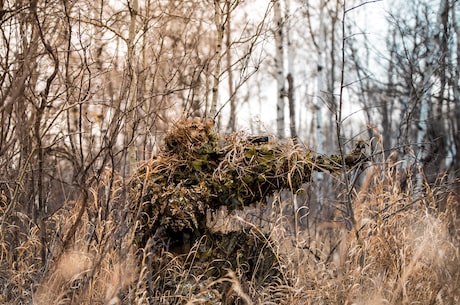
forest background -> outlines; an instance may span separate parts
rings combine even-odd
[[[109,234],[117,204],[126,205],[127,192],[120,192],[139,166],[158,152],[167,131],[182,117],[207,117],[215,120],[215,129],[222,134],[243,131],[248,134],[273,134],[278,141],[293,139],[297,144],[320,154],[341,154],[352,149],[356,140],[365,139],[373,170],[377,165],[379,174],[342,173],[339,178],[320,173],[306,186],[307,194],[300,205],[308,222],[294,221],[296,241],[301,228],[307,232],[314,227],[316,238],[321,224],[333,222],[338,237],[351,230],[340,226],[351,210],[340,208],[357,196],[370,180],[391,178],[399,191],[411,198],[411,207],[422,198],[435,200],[424,205],[454,218],[447,224],[456,226],[457,179],[460,162],[460,43],[459,4],[456,0],[360,1],[328,0],[218,1],[128,0],[124,1],[50,0],[0,1],[0,118],[1,262],[0,289],[8,302],[26,302],[38,295],[63,256],[70,248],[82,267],[71,274],[91,271],[94,277],[86,277],[86,291],[100,270],[100,265],[87,264],[86,259],[100,256],[80,249],[77,236],[83,225],[104,228],[98,239],[102,244],[100,262],[105,260],[113,241]],[[394,299],[381,295],[396,304],[407,295],[397,282]],[[131,274],[127,283],[119,281],[113,290],[122,291],[136,281]],[[101,300],[110,301],[113,296],[106,286],[99,291]],[[457,233],[455,229],[443,239],[456,247]],[[323,247],[328,267],[335,247]],[[386,177],[389,161],[400,175]],[[438,290],[433,299],[459,294]],[[342,288],[336,297],[346,303]],[[407,280],[408,275],[401,271],[399,281]]]

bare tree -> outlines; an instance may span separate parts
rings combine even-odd
[[[437,9],[434,9],[432,4],[424,1],[411,1],[398,4],[398,9],[391,15],[388,45],[390,54],[388,67],[389,75],[389,81],[386,88],[381,90],[396,102],[392,109],[398,110],[401,117],[397,144],[406,147],[412,147],[416,152],[417,163],[419,167],[418,183],[421,188],[422,181],[421,170],[424,169],[429,182],[433,182],[439,172],[445,170],[447,152],[454,136],[449,135],[448,128],[450,115],[448,102],[451,98],[448,80],[453,73],[447,60],[452,52],[447,43],[452,32],[449,28],[449,4],[443,0],[437,3]],[[388,115],[382,119],[388,123]]]

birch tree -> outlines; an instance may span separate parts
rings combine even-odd
[[[325,35],[325,30],[324,26],[325,16],[324,14],[325,4],[324,0],[321,0],[319,4],[319,18],[318,37],[316,45],[317,53],[317,67],[316,90],[316,100],[315,104],[316,116],[316,151],[320,154],[325,153],[324,148],[324,133],[323,110],[326,100],[324,92],[325,90],[324,81],[325,83],[325,71],[326,73],[325,64],[324,52],[326,36]],[[321,173],[319,179],[321,183],[321,178],[322,174]]]
[[[221,69],[221,61],[223,46],[223,42],[226,24],[226,11],[225,7],[229,6],[229,1],[224,1],[223,5],[218,1],[214,1],[214,24],[216,28],[216,32],[217,36],[215,45],[214,64],[213,78],[212,93],[212,98],[210,112],[210,117],[215,118],[217,111],[217,106],[219,94],[219,89]]]
[[[393,13],[391,17],[391,26],[389,36],[393,38],[389,41],[391,58],[395,61],[390,66],[393,80],[389,85],[393,94],[397,94],[401,118],[399,126],[398,144],[408,147],[412,147],[415,151],[415,156],[407,156],[408,160],[415,157],[418,167],[418,173],[416,178],[419,191],[421,189],[425,174],[428,182],[433,182],[440,171],[445,170],[445,164],[449,139],[449,135],[446,131],[449,115],[448,108],[450,97],[447,80],[451,74],[447,59],[450,52],[447,46],[450,34],[448,17],[449,7],[448,2],[443,0],[436,3],[436,8],[430,3],[423,1],[413,1],[400,3],[399,10]],[[407,13],[402,17],[403,11]]]
[[[276,26],[274,31],[275,43],[275,49],[276,47],[275,56],[276,75],[277,85],[277,99],[276,108],[277,134],[279,138],[285,138],[285,98],[286,94],[285,89],[285,79],[284,56],[284,21],[282,16],[281,7],[281,0],[275,0],[273,9],[274,11],[274,19]]]
[[[228,76],[229,105],[230,109],[229,114],[229,119],[227,128],[230,132],[234,132],[236,129],[236,112],[237,108],[236,101],[234,94],[233,95],[234,89],[234,82],[232,62],[232,54],[231,50],[232,42],[232,18],[231,9],[232,11],[231,5],[227,4],[225,10],[226,8],[226,18],[227,18],[225,26],[225,32],[226,40],[225,44],[226,48],[226,69]]]
[[[313,9],[307,1],[306,5],[306,9],[305,13],[309,30],[309,37],[313,43],[316,59],[316,65],[315,74],[316,80],[313,104],[314,104],[314,119],[315,147],[316,153],[320,155],[325,153],[325,145],[324,126],[325,126],[323,109],[326,105],[327,99],[325,92],[328,88],[325,84],[326,78],[325,47],[326,35],[324,10],[326,9],[324,0],[321,0],[318,5],[318,15],[317,22],[318,24],[316,28],[313,25],[313,20],[317,20],[312,16]],[[327,183],[324,182],[326,178],[324,173],[319,171],[315,175],[315,196],[318,204],[317,209],[319,215],[323,212],[325,187]]]
[[[294,66],[295,56],[295,52],[291,35],[292,20],[291,11],[291,0],[286,0],[286,25],[287,53],[287,65],[288,67],[286,81],[287,79],[288,88],[287,92],[289,115],[289,122],[290,136],[296,143],[298,137],[297,133],[296,114],[295,91],[295,71]]]

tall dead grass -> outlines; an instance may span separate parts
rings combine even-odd
[[[314,249],[316,256],[301,250],[290,256],[292,263],[303,267],[292,275],[299,278],[298,282],[303,291],[298,296],[298,303],[307,304],[458,304],[460,296],[460,263],[458,249],[458,232],[456,211],[458,203],[454,196],[444,188],[431,188],[427,186],[418,193],[411,181],[411,171],[404,170],[404,176],[397,168],[398,164],[388,164],[371,167],[354,202],[355,214],[357,226],[353,231],[347,231],[339,226],[331,226],[311,237],[311,231],[303,231],[303,240],[311,242],[300,248]],[[402,176],[407,187],[401,189]],[[330,242],[330,235],[335,236],[335,241]]]
[[[5,304],[357,304],[458,304],[460,300],[460,278],[459,231],[456,212],[459,203],[447,187],[445,181],[416,193],[409,172],[398,171],[398,163],[375,166],[369,171],[360,188],[353,196],[357,227],[350,231],[341,222],[317,223],[298,231],[297,237],[289,227],[292,223],[287,216],[272,219],[269,233],[281,264],[280,270],[283,280],[273,280],[269,285],[259,286],[243,279],[238,271],[230,269],[213,280],[199,275],[208,272],[197,256],[196,244],[183,260],[164,250],[158,245],[150,244],[143,249],[136,249],[134,245],[135,222],[128,213],[130,202],[125,199],[123,180],[110,171],[91,191],[90,203],[82,215],[69,247],[63,248],[65,238],[76,222],[81,206],[79,202],[69,202],[48,220],[49,234],[49,254],[47,266],[42,266],[40,256],[40,239],[36,225],[25,215],[19,212],[12,213],[2,224],[0,247],[0,303]],[[231,218],[233,222],[258,227],[239,216]],[[291,204],[287,198],[279,204]],[[116,177],[115,183],[109,183],[110,178]]]

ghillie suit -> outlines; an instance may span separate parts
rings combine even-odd
[[[224,205],[229,212],[263,201],[269,195],[278,190],[286,189],[296,192],[302,184],[309,181],[313,170],[339,171],[344,162],[347,167],[353,167],[367,158],[362,151],[361,142],[351,154],[346,155],[343,163],[341,156],[315,156],[309,151],[305,151],[290,142],[272,142],[266,137],[246,137],[236,134],[223,139],[213,130],[213,122],[208,119],[195,118],[177,122],[165,138],[165,144],[157,155],[140,168],[132,181],[133,195],[140,213],[140,226],[137,237],[139,245],[144,245],[151,234],[160,226],[164,228],[170,233],[180,233],[186,231],[200,237],[206,230],[206,211],[215,211]]]
[[[257,274],[267,275],[262,281],[267,281],[271,275],[279,276],[278,256],[273,250],[270,238],[262,232],[246,231],[227,233],[210,233],[207,227],[207,213],[216,211],[222,207],[226,207],[228,213],[265,200],[266,197],[279,190],[286,189],[295,192],[310,179],[312,171],[339,171],[343,165],[351,167],[367,159],[359,145],[352,154],[345,155],[343,161],[341,156],[317,156],[290,142],[280,142],[270,141],[269,137],[246,137],[241,134],[234,134],[224,138],[215,133],[212,120],[196,118],[177,122],[165,137],[165,143],[156,156],[140,167],[132,181],[132,194],[134,211],[137,221],[136,241],[139,247],[144,247],[149,239],[161,231],[169,240],[166,250],[179,254],[188,252],[191,246],[195,245],[195,255],[201,263],[210,263],[217,276],[222,276],[223,268],[218,262],[227,262],[226,268],[233,270],[239,266],[243,259],[246,263],[246,277],[253,277]],[[262,252],[264,264],[256,262]]]

